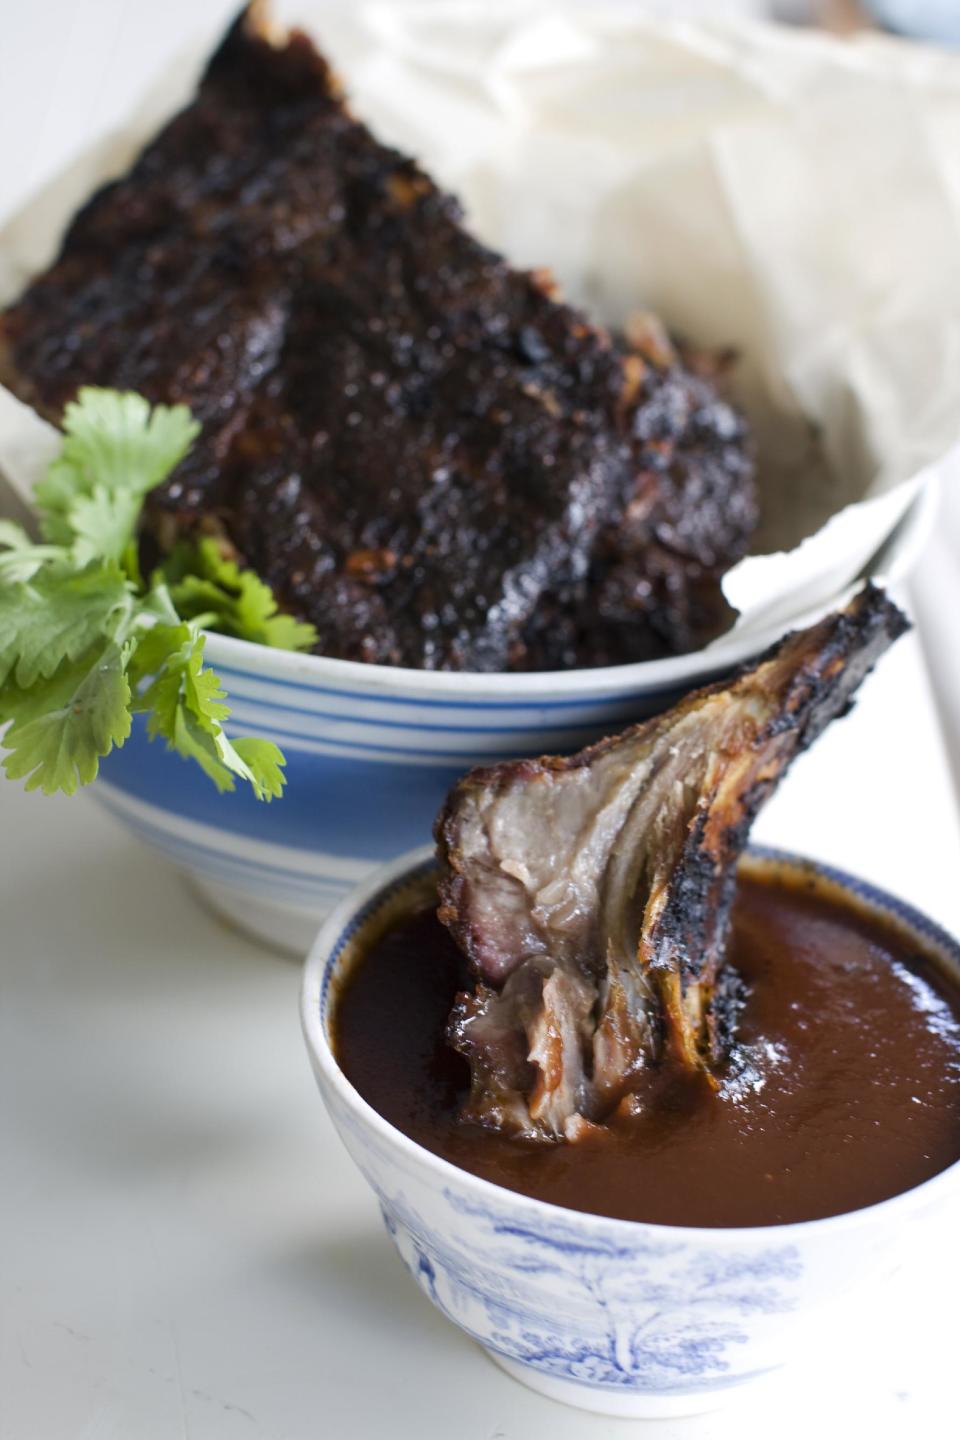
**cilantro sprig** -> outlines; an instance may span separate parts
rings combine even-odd
[[[5,774],[32,789],[70,794],[96,777],[100,760],[129,737],[134,712],[146,713],[148,734],[199,765],[221,791],[234,790],[237,780],[249,783],[258,799],[269,800],[283,792],[285,758],[273,742],[250,738],[229,739],[223,727],[230,711],[219,676],[204,664],[205,629],[214,629],[286,649],[309,648],[316,639],[312,627],[280,613],[271,590],[208,536],[195,545],[181,543],[146,584],[141,576],[137,532],[144,499],[186,455],[200,429],[184,405],[152,407],[139,395],[87,388],[65,409],[63,447],[36,491],[41,543],[12,522],[0,520],[0,722]]]
[[[312,648],[317,636],[313,626],[280,612],[271,589],[252,570],[241,570],[216,539],[205,536],[195,545],[180,543],[164,563],[161,574],[180,615],[200,625],[277,648],[296,650]]]

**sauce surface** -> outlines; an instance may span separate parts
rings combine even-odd
[[[633,1220],[695,1226],[749,1226],[802,1221],[854,1210],[909,1189],[960,1159],[960,993],[933,959],[918,952],[907,936],[799,875],[787,879],[740,877],[729,956],[749,986],[749,996],[719,1094],[698,1078],[659,1066],[645,1072],[642,1114],[612,1120],[604,1132],[573,1145],[514,1140],[464,1123],[457,1117],[468,1083],[467,1065],[443,1040],[453,996],[468,983],[457,947],[429,909],[410,916],[369,948],[348,980],[335,1009],[335,1051],[342,1069],[360,1094],[395,1127],[450,1162],[498,1184],[568,1208]]]

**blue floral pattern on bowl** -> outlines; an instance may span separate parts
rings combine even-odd
[[[380,1201],[384,1220],[409,1270],[426,1294],[447,1316],[497,1352],[542,1372],[596,1386],[637,1387],[656,1394],[688,1393],[698,1381],[713,1389],[731,1368],[730,1351],[749,1339],[739,1318],[790,1312],[796,1305],[796,1285],[802,1270],[796,1246],[771,1246],[739,1261],[667,1240],[639,1239],[625,1242],[608,1236],[584,1234],[582,1225],[554,1221],[547,1227],[514,1217],[497,1205],[466,1200],[448,1188],[443,1195],[451,1210],[480,1226],[484,1244],[468,1250],[461,1239],[440,1243],[401,1194]],[[478,1307],[486,1320],[482,1331],[474,1330],[469,1320]],[[559,1311],[553,1297],[559,1286],[568,1303]]]

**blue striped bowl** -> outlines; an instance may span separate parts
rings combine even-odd
[[[701,655],[602,670],[518,675],[435,674],[293,654],[210,634],[206,659],[220,673],[232,703],[231,731],[268,737],[281,746],[287,758],[288,785],[282,800],[262,805],[244,788],[221,796],[195,766],[148,739],[141,716],[127,744],[104,760],[94,792],[105,807],[184,871],[202,896],[229,919],[281,949],[305,954],[325,914],[377,866],[429,838],[433,819],[449,787],[468,767],[510,756],[572,750],[628,722],[650,715],[757,649],[756,642],[718,664]]]
[[[217,635],[208,636],[206,658],[221,675],[233,706],[230,732],[272,738],[286,753],[288,784],[283,799],[264,806],[244,789],[221,797],[192,764],[148,741],[142,718],[124,747],[107,757],[94,792],[109,810],[184,871],[203,898],[230,921],[282,950],[304,955],[326,914],[376,867],[428,839],[435,814],[451,784],[471,766],[510,756],[568,751],[666,708],[680,696],[754,657],[786,629],[782,616],[763,632],[721,640],[715,649],[658,661],[600,669],[532,674],[452,674],[376,666],[280,651]],[[902,571],[916,553],[925,525],[912,521],[897,541],[895,570]],[[794,624],[809,623],[822,611],[790,618]]]

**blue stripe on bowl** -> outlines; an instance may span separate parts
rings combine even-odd
[[[719,666],[696,676],[695,680],[685,684],[672,683],[653,689],[638,688],[636,692],[622,691],[561,698],[533,696],[502,701],[479,698],[467,693],[456,700],[405,695],[388,695],[377,689],[355,691],[326,685],[306,684],[273,675],[266,677],[210,658],[229,691],[231,677],[238,691],[242,689],[244,680],[281,687],[310,697],[327,696],[345,699],[380,703],[385,706],[414,705],[432,709],[466,708],[479,710],[564,709],[577,712],[610,706],[628,709],[636,705],[648,714],[666,706],[672,698],[709,683],[730,670],[730,666]]]
[[[574,732],[574,739],[588,730],[582,718],[575,722],[537,721],[508,725],[481,723],[473,725],[431,722],[420,719],[410,720],[363,717],[355,717],[350,714],[278,703],[274,700],[265,701],[245,697],[238,687],[231,688],[227,675],[221,675],[230,696],[238,701],[235,708],[238,719],[241,711],[253,718],[266,718],[273,714],[294,715],[342,726],[348,724],[376,729],[419,732],[429,734],[497,735],[541,736],[545,730],[556,734]],[[448,709],[459,711],[467,707],[459,705]]]
[[[463,763],[456,761],[412,767],[338,755],[330,756],[287,748],[287,786],[283,798],[268,805],[257,801],[246,786],[220,796],[195,765],[168,751],[160,741],[148,741],[144,717],[137,715],[129,741],[102,761],[101,774],[112,786],[155,807],[235,834],[276,844],[373,860],[385,860],[428,839],[434,818],[448,790],[463,773]]]
[[[101,789],[98,798],[103,806],[154,848],[161,850],[173,861],[193,874],[205,875],[248,892],[262,893],[265,898],[277,899],[281,892],[294,903],[327,905],[343,897],[355,884],[355,880],[311,875],[277,864],[227,853],[154,823],[140,816],[133,816],[112,801],[107,790]]]
[[[327,746],[342,752],[349,757],[382,755],[397,760],[433,761],[441,757],[456,760],[458,772],[482,762],[488,757],[477,750],[446,750],[438,751],[430,747],[405,746],[366,742],[355,738],[344,739],[325,733],[322,737],[309,737],[289,731],[268,721],[256,726],[257,733],[274,739],[286,750],[305,740],[312,741],[313,745]],[[230,728],[233,733],[242,733],[241,726],[232,722]]]
[[[274,739],[287,755],[287,786],[282,798],[268,805],[257,801],[246,785],[221,796],[196,766],[148,739],[144,717],[136,716],[130,739],[102,762],[102,777],[114,791],[154,812],[136,815],[115,803],[113,813],[186,869],[263,900],[305,906],[322,916],[333,892],[342,893],[340,860],[376,865],[424,842],[448,791],[469,767],[507,758],[571,750],[660,709],[676,696],[676,688],[644,694],[484,701],[460,693],[447,700],[301,684],[219,664],[220,677],[237,708],[228,730]],[[289,870],[271,847],[300,852],[305,863]],[[190,822],[207,827],[206,834],[184,834]],[[238,858],[239,840],[246,842],[248,854]],[[250,844],[263,847],[260,857],[249,853]]]

